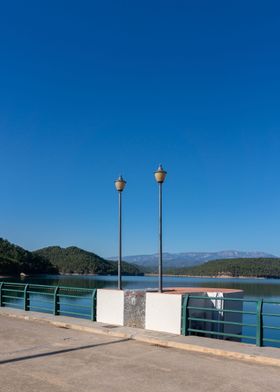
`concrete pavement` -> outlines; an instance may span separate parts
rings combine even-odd
[[[37,391],[68,392],[77,391],[86,392],[90,391],[107,392],[115,391],[130,392],[134,391],[141,392],[173,392],[186,391],[203,392],[207,391],[228,392],[238,391],[251,392],[275,391],[279,389],[280,374],[279,367],[265,366],[213,356],[149,344],[145,344],[123,337],[115,337],[109,334],[99,334],[80,331],[63,327],[56,327],[50,324],[9,317],[2,314],[0,318],[0,392],[33,392]],[[108,325],[107,331],[115,330]]]
[[[240,360],[265,365],[280,366],[280,349],[269,347],[257,347],[252,344],[247,344],[215,339],[196,337],[198,336],[179,336],[174,334],[158,332],[135,328],[116,326],[94,322],[87,320],[63,316],[54,316],[50,314],[35,312],[30,311],[26,312],[22,310],[3,307],[0,310],[0,315],[4,315],[9,317],[34,321],[74,330],[123,338],[170,348],[177,348],[188,351],[213,355],[221,357]]]

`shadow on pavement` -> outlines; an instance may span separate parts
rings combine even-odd
[[[53,351],[49,352],[41,353],[25,356],[23,356],[19,357],[0,361],[0,365],[16,362],[33,359],[43,357],[61,354],[76,351],[93,348],[103,346],[130,341],[130,339],[122,339],[117,341],[107,342],[83,346]]]

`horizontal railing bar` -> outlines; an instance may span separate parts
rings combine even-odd
[[[263,316],[267,316],[280,317],[280,313],[269,313],[263,312],[262,314]]]
[[[35,298],[37,299],[31,298],[30,299],[30,303],[34,303],[32,302],[34,301],[42,303],[46,303],[51,304],[53,305],[53,301],[41,299]]]
[[[47,293],[43,291],[33,291],[32,288],[34,288],[33,285],[29,285],[29,288],[31,288],[31,290],[28,289],[28,292],[31,293],[31,292],[35,294],[44,294],[51,295],[54,293]],[[23,293],[25,291],[23,290],[15,289],[11,289],[4,287],[2,287],[2,291],[14,291],[19,293]],[[94,290],[92,289],[91,291],[82,289],[81,290],[75,289],[71,290],[67,290],[70,291],[85,291],[87,292],[85,298],[88,298],[92,292]],[[81,298],[81,296],[77,296],[76,294],[75,298]],[[55,289],[55,286],[49,286],[54,289]],[[71,295],[69,294],[59,294],[62,295]],[[60,290],[62,288],[58,286]]]
[[[53,311],[52,307],[48,308],[39,306],[32,305],[31,304],[29,308],[32,312],[32,309],[36,309],[45,310],[52,312]]]
[[[2,297],[5,298],[12,298],[22,300],[25,298],[23,297],[19,297],[7,295],[4,295],[3,293]]]
[[[89,296],[80,296],[70,295],[58,293],[57,295],[60,297],[70,298],[83,299],[89,299],[91,298],[90,294]]]
[[[188,320],[195,321],[201,321],[205,322],[216,323],[230,325],[246,326],[249,327],[256,327],[256,324],[252,324],[242,323],[228,321],[218,320],[213,320],[201,318],[188,317]]]
[[[52,286],[43,285],[35,284],[30,284],[28,285],[32,288],[38,287],[42,287],[48,289],[53,289],[53,290],[57,287],[59,287],[60,290],[75,291],[87,291],[91,292],[95,289],[86,288],[82,288],[69,286],[62,286],[58,285]]]
[[[35,287],[33,288],[37,287],[41,287],[47,289],[55,289],[56,286],[54,285],[48,285],[34,284],[32,283],[28,285],[31,287]]]
[[[190,294],[189,297],[191,299],[212,299],[224,301],[239,301],[251,303],[256,303],[260,300],[256,299],[239,298],[229,297],[224,297],[206,296],[207,295],[202,296],[194,295]],[[264,300],[263,303],[266,304],[276,304],[280,305],[280,301],[268,300]]]
[[[75,287],[69,286],[58,286],[60,289],[65,290],[72,291],[70,290],[77,291],[89,291],[91,292],[96,289],[86,288]]]
[[[22,293],[25,291],[23,290],[9,289],[2,287],[2,291],[8,291],[13,292]]]
[[[91,288],[85,288],[68,286],[52,285],[45,285],[29,283],[29,287],[42,287],[46,289],[54,289],[58,286],[59,288],[64,290],[83,291],[92,291],[95,289]],[[7,282],[3,281],[5,287],[5,285],[14,286],[18,286],[22,287],[26,286],[26,283],[21,283]],[[2,284],[2,281],[1,282]],[[3,288],[4,290],[4,287]]]
[[[28,294],[41,295],[45,295],[52,296],[55,294],[53,293],[49,293],[41,292],[37,291],[39,292],[27,290]]]
[[[59,300],[58,304],[61,306],[68,306],[72,307],[73,306],[78,308],[82,308],[91,309],[91,306],[89,305],[72,304],[69,303],[61,302]]]
[[[280,326],[272,326],[264,325],[263,327],[264,329],[268,329],[279,330],[280,332]]]
[[[84,297],[86,296],[78,296],[62,294],[58,293],[57,296],[60,297],[80,299],[85,299],[90,300],[91,298],[90,296]],[[45,295],[52,296],[55,294],[53,293],[46,293],[42,292],[30,291],[28,289],[28,293],[30,294],[39,295]]]
[[[187,307],[188,309],[199,310],[215,311],[222,312],[234,313],[245,314],[249,314],[256,315],[256,312],[246,311],[233,310],[227,309],[221,309],[211,308],[199,307],[189,306]]]
[[[89,316],[89,317],[91,316],[87,313],[81,313],[68,311],[62,310],[59,312],[60,315],[64,313],[65,314],[73,314],[75,315],[86,316],[84,317]]]
[[[265,338],[263,338],[263,341],[266,342],[270,342],[279,343],[280,345],[280,339]]]
[[[225,301],[239,301],[246,302],[257,303],[258,301],[259,300],[247,299],[241,298],[225,297],[203,296],[191,295],[190,293],[189,298],[190,299],[209,299]]]
[[[197,329],[188,328],[188,331],[193,332],[197,332],[207,334],[219,335],[227,337],[230,337],[243,338],[255,340],[255,337],[245,335],[241,335],[228,333],[217,332],[205,330],[201,330]]]
[[[10,302],[2,301],[2,304],[6,304],[10,306],[15,306],[19,308],[22,308],[22,306],[23,305],[12,302]]]

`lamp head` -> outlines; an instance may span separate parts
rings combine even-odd
[[[167,173],[163,168],[162,165],[159,165],[158,170],[154,173],[156,181],[159,183],[163,183],[165,180]]]
[[[121,175],[120,175],[118,179],[115,182],[115,187],[118,192],[122,192],[124,189],[126,185],[126,182]]]

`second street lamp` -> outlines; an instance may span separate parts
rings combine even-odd
[[[159,185],[159,287],[158,291],[162,293],[162,185],[164,181],[167,174],[167,172],[163,170],[162,164],[161,166],[160,164],[158,170],[154,173],[155,177],[156,180]]]
[[[119,245],[118,266],[118,289],[121,290],[122,288],[122,260],[122,192],[124,189],[126,185],[126,181],[121,177],[123,176],[119,176],[119,177],[115,182],[115,187],[119,194]]]

